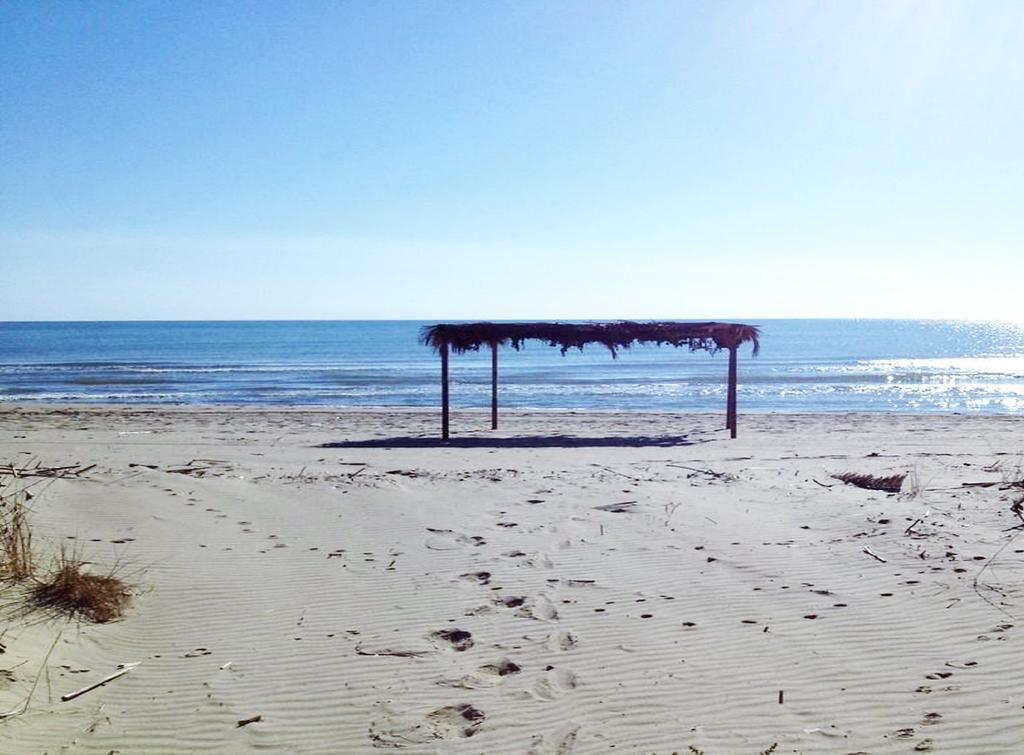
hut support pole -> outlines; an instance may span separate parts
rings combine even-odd
[[[729,349],[728,389],[727,396],[727,429],[730,429],[730,438],[736,438],[737,432],[737,356],[738,348],[734,346]]]
[[[490,344],[491,350],[492,384],[491,407],[491,429],[496,430],[498,426],[498,343],[492,340]]]
[[[449,344],[443,343],[440,348],[441,362],[441,388],[442,410],[442,440],[449,440]]]

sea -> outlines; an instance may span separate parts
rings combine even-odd
[[[439,359],[419,338],[426,321],[149,321],[145,322],[0,322],[0,408],[5,402],[209,405],[250,405],[366,407],[437,407],[440,398]],[[918,320],[746,319],[761,328],[761,354],[755,357],[745,344],[739,357],[739,404],[742,411],[789,412],[879,412],[1024,414],[1024,323]],[[507,347],[500,351],[500,404],[509,408],[688,411],[720,411],[725,403],[727,354],[640,345],[613,356],[601,345],[566,353],[540,342],[528,342],[520,352]],[[451,398],[454,407],[488,407],[490,399],[490,354],[487,350],[451,358]]]

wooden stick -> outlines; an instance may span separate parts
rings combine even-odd
[[[498,345],[496,341],[492,341],[490,345],[491,346],[492,368],[492,392],[491,415],[491,429],[495,431],[498,427],[498,400],[497,396],[498,388]]]
[[[883,563],[887,563],[886,559],[879,556],[872,551],[867,547],[863,547],[863,552],[877,560]]]
[[[730,431],[730,437],[735,439],[737,435],[737,347],[733,347],[729,349],[729,363],[728,382],[727,405],[727,426]]]
[[[671,463],[665,463],[669,467],[678,468],[706,475],[716,479],[721,479],[730,481],[736,478],[728,472],[719,472],[712,470]]]
[[[74,699],[82,695],[107,684],[112,681],[129,672],[138,666],[140,662],[124,664],[119,670],[110,674],[94,683],[68,694],[62,695],[61,701],[66,702]]]
[[[440,350],[441,362],[442,416],[442,440],[449,440],[449,351],[449,347],[447,343],[443,343]]]

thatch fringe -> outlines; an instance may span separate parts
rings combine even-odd
[[[752,342],[754,356],[759,352],[759,330],[755,326],[729,323],[639,322],[620,321],[604,323],[559,323],[553,322],[438,324],[422,328],[421,341],[439,351],[445,344],[455,353],[474,351],[492,344],[507,346],[520,350],[525,340],[539,340],[560,348],[563,355],[571,348],[582,350],[585,345],[594,343],[605,346],[615,358],[619,349],[627,349],[634,344],[647,343],[714,352],[737,347],[746,342]]]

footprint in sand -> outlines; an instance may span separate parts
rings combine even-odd
[[[560,651],[567,651],[577,646],[579,641],[576,635],[569,631],[559,631],[548,636],[546,640],[546,644],[551,650]]]
[[[544,676],[527,689],[514,694],[521,698],[548,702],[553,701],[564,694],[573,690],[579,685],[578,679],[575,673],[568,669],[549,666],[545,671]]]
[[[454,736],[466,738],[474,736],[479,729],[486,717],[484,713],[473,705],[466,703],[442,707],[431,712],[426,717],[434,732],[435,738],[442,739]]]
[[[493,600],[496,605],[508,608],[518,608],[523,606],[527,601],[526,596],[506,596],[504,597],[498,597]]]
[[[438,708],[421,717],[399,711],[387,703],[377,703],[369,729],[369,738],[374,748],[401,748],[411,745],[420,745],[443,739],[472,737],[476,734],[486,717],[483,712],[471,704],[463,703]]]
[[[460,579],[480,585],[489,585],[491,578],[491,572],[487,571],[478,571],[476,572],[470,572],[459,575]]]
[[[533,737],[528,755],[568,755],[574,751],[580,729],[579,725],[571,723],[562,727],[559,731],[548,737],[541,735]]]
[[[517,664],[505,657],[496,662],[479,667],[476,671],[459,678],[442,680],[438,684],[442,686],[470,689],[478,689],[492,687],[500,683],[506,678],[520,673],[523,669]]]
[[[429,528],[425,528],[431,535],[425,543],[425,547],[432,550],[454,550],[466,546],[477,547],[486,545],[486,540],[482,536],[461,534],[449,529]]]
[[[950,661],[945,664],[947,667],[959,669],[969,669],[977,666],[979,662],[971,660],[972,661]]]
[[[469,631],[458,629],[441,629],[430,633],[429,637],[436,642],[457,652],[463,652],[474,646],[474,642]]]
[[[544,595],[540,595],[527,605],[522,605],[518,610],[516,614],[527,618],[531,618],[543,621],[552,621],[557,620],[559,616],[556,608],[549,598]]]

